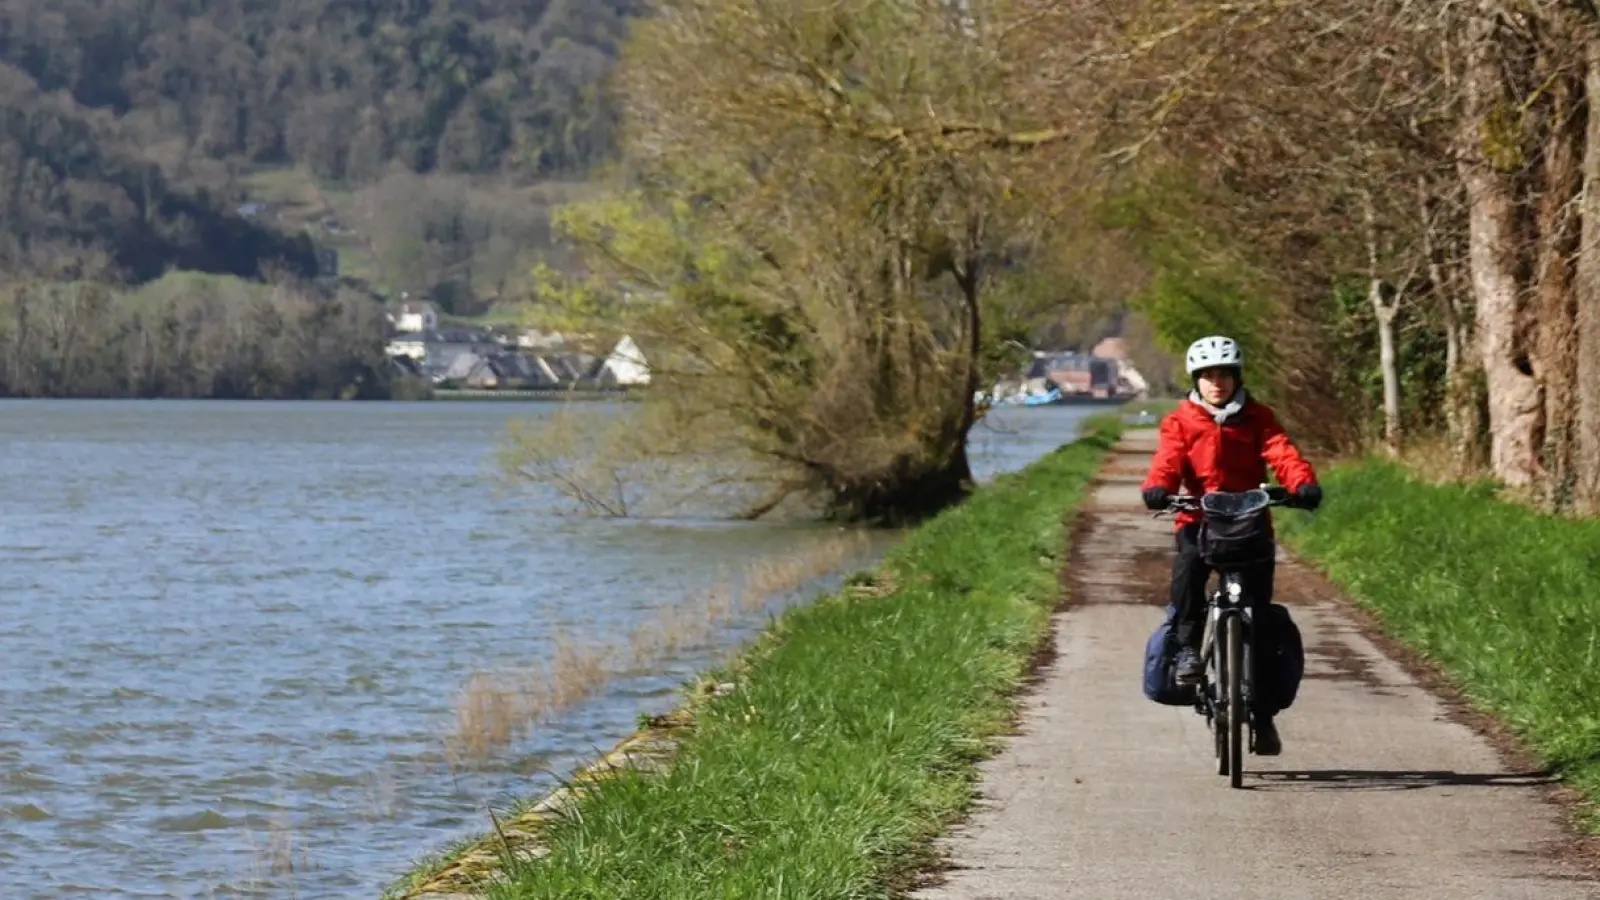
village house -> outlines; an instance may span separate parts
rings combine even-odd
[[[439,326],[438,313],[430,302],[404,299],[397,309],[389,315],[389,319],[396,332],[413,334],[435,331]],[[402,294],[402,298],[408,298],[407,294]]]
[[[1081,353],[1059,353],[1055,354],[1038,354],[1025,377],[1031,381],[1040,379],[1058,388],[1065,396],[1108,397],[1116,391],[1118,366],[1115,361]]]
[[[398,335],[389,340],[385,346],[386,353],[393,358],[406,357],[419,362],[426,358],[428,346],[425,333],[407,333]]]
[[[527,329],[517,334],[515,342],[518,347],[525,349],[555,349],[564,346],[567,339],[559,332],[554,331],[546,333],[536,329]]]
[[[497,334],[485,329],[455,328],[396,333],[386,344],[387,354],[436,384],[484,390],[502,389],[543,390],[572,387],[629,388],[650,384],[650,372],[642,351],[630,335],[622,334],[604,356],[577,350],[556,336],[525,332],[519,335]]]
[[[650,381],[650,373],[642,352],[631,336],[624,333],[619,339],[608,356],[602,362],[595,378],[604,386],[622,386],[626,387],[647,385]]]
[[[1119,387],[1119,393],[1140,400],[1147,399],[1149,391],[1148,381],[1134,365],[1125,339],[1120,337],[1107,337],[1090,350],[1091,356],[1115,361],[1117,368],[1117,379]]]
[[[980,396],[994,397],[996,402],[1021,402],[1028,398],[1043,398],[1058,392],[1064,401],[1086,400],[1105,401],[1146,399],[1149,392],[1148,380],[1132,364],[1125,339],[1114,337],[1101,340],[1088,352],[1032,351],[1032,358],[1019,377],[998,380],[988,392],[980,392]]]

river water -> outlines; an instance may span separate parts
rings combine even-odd
[[[16,401],[0,403],[0,893],[0,897],[374,897],[418,857],[488,828],[486,809],[546,789],[551,779],[632,731],[638,715],[671,709],[686,678],[721,659],[762,627],[773,608],[831,586],[795,558],[867,564],[893,537],[853,542],[851,560],[839,559],[840,531],[815,525],[597,519],[558,515],[535,493],[496,491],[495,454],[512,419],[537,421],[549,408],[538,404],[464,403],[376,404]],[[645,658],[552,720],[469,765],[449,750],[459,696],[473,672],[549,660],[562,646],[644,630],[660,611],[764,560],[789,573],[769,604],[723,618],[711,631]],[[974,432],[971,451],[979,478],[1019,467],[1074,436],[1085,409],[1000,410]]]

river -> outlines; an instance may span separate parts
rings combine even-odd
[[[785,559],[836,559],[841,531],[814,525],[596,519],[551,514],[536,495],[496,490],[495,454],[511,420],[546,416],[547,405],[494,403],[340,404],[129,401],[0,401],[0,897],[374,897],[418,856],[489,827],[485,808],[541,791],[553,777],[631,732],[639,715],[671,709],[686,678],[716,662],[761,628],[773,608],[831,586],[815,572]],[[645,629],[659,612],[765,560],[779,575],[771,602],[730,615],[698,639],[651,655],[554,719],[470,766],[448,751],[458,698],[473,672],[549,660],[565,642],[601,641]],[[1021,466],[1073,436],[1086,408],[997,411],[971,438],[974,468],[981,479]],[[863,566],[893,538],[886,535],[850,545]]]

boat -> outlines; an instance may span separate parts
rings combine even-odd
[[[1022,394],[1020,405],[1031,407],[1038,406],[1054,405],[1063,402],[1063,396],[1059,388],[1054,388],[1043,394]]]
[[[1065,394],[1056,402],[1060,405],[1081,405],[1114,407],[1123,405],[1139,398],[1133,396],[1123,396],[1119,395],[1099,396],[1088,394]]]

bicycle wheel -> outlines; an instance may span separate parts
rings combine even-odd
[[[1244,727],[1246,715],[1242,693],[1243,671],[1243,623],[1240,615],[1235,614],[1228,617],[1226,624],[1226,681],[1228,720],[1228,752],[1230,785],[1234,788],[1242,788],[1242,761],[1244,753]]]
[[[1213,645],[1210,661],[1215,678],[1210,678],[1205,686],[1213,713],[1212,724],[1217,762],[1217,775],[1228,775],[1230,762],[1228,739],[1228,708],[1226,704],[1226,690],[1228,666],[1225,641],[1215,641]]]

